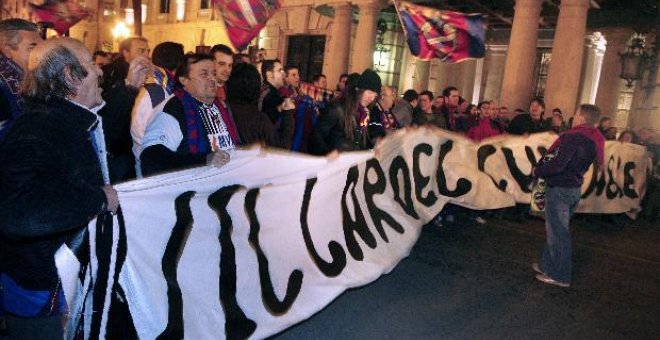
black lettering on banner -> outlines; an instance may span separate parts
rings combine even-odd
[[[423,153],[428,156],[431,155],[433,150],[431,145],[424,143],[416,145],[413,151],[413,176],[415,188],[415,194],[419,202],[428,207],[432,206],[437,202],[437,197],[431,188],[428,195],[424,198],[423,194],[424,189],[430,181],[430,177],[425,176],[421,173],[420,162],[420,154]]]
[[[359,176],[358,166],[354,166],[349,169],[345,187],[343,191],[341,204],[342,210],[343,229],[346,242],[346,246],[350,254],[355,260],[362,261],[364,257],[363,252],[355,237],[356,231],[362,239],[370,248],[374,249],[377,244],[375,237],[369,229],[366,220],[359,204],[358,198],[355,191]],[[347,196],[350,187],[351,197],[355,218],[352,218],[348,209]]]
[[[332,262],[326,262],[318,253],[315,248],[312,240],[308,223],[308,214],[312,190],[317,181],[317,178],[311,178],[306,181],[306,185],[302,203],[300,219],[303,238],[307,249],[317,267],[326,277],[335,277],[339,275],[346,266],[346,253],[340,244],[333,240],[328,243],[328,247],[332,258]]]
[[[96,230],[96,251],[98,267],[96,282],[93,293],[93,310],[97,312],[92,314],[91,323],[91,330],[99,331],[98,333],[91,332],[90,339],[94,340],[99,338],[102,318],[105,310],[105,300],[107,289],[112,252],[113,236],[113,222],[112,215],[108,213],[97,215]]]
[[[220,189],[209,196],[208,200],[208,204],[215,212],[219,219],[221,227],[219,236],[218,236],[221,248],[220,265],[220,273],[219,284],[220,300],[225,312],[225,334],[227,339],[245,339],[255,332],[257,326],[255,322],[247,317],[239,305],[236,296],[237,289],[236,280],[236,258],[235,249],[231,239],[231,235],[233,230],[233,222],[227,210],[227,206],[235,192],[245,187],[238,185],[232,185]]]
[[[611,167],[614,161],[614,157],[612,155],[608,161],[606,172],[607,170],[608,178],[606,189],[606,196],[609,200],[619,197],[623,195],[621,190],[618,185],[614,180],[613,172]],[[620,158],[619,160],[617,168],[621,167],[620,166]]]
[[[517,165],[513,152],[510,148],[502,147],[502,151],[505,157],[506,162],[510,172],[522,191],[526,193],[531,193],[532,174],[527,175],[523,173]],[[525,146],[525,150],[527,158],[533,167],[537,165],[537,161],[532,149],[528,146]]]
[[[268,259],[261,248],[259,241],[260,224],[255,210],[257,198],[259,194],[259,188],[248,190],[245,201],[245,207],[248,217],[250,225],[249,242],[255,250],[258,260],[260,283],[262,294],[262,298],[265,305],[273,314],[278,315],[285,313],[291,306],[300,292],[303,280],[303,275],[302,271],[297,269],[292,272],[288,280],[286,292],[284,299],[280,301],[275,293],[269,271]]]
[[[603,193],[606,184],[604,170],[602,170],[597,166],[592,166],[592,174],[591,179],[587,188],[581,196],[582,199],[585,199],[595,191],[595,196],[599,196]]]
[[[448,189],[446,177],[444,171],[443,165],[446,155],[450,152],[453,147],[453,141],[449,140],[441,145],[439,156],[438,166],[436,174],[438,189],[440,194],[449,197],[458,197],[464,195],[470,191],[473,184],[468,180],[464,178],[459,178],[457,181],[456,188],[452,191]]]
[[[412,199],[412,187],[409,169],[405,159],[401,156],[396,156],[390,164],[389,172],[390,184],[393,190],[394,196],[394,200],[403,208],[404,212],[415,219],[419,219],[419,215],[415,211]],[[405,204],[401,197],[398,177],[399,172],[402,172],[404,191]]]
[[[633,187],[634,183],[634,178],[632,172],[636,166],[634,162],[627,162],[624,166],[624,182],[623,191],[626,196],[632,199],[639,198]]]
[[[502,179],[499,183],[489,174],[485,170],[485,163],[488,157],[496,153],[496,149],[493,145],[487,144],[479,147],[477,152],[478,166],[479,171],[486,173],[491,179],[494,184],[499,190],[504,192],[508,184],[506,180]]]
[[[388,238],[383,228],[383,220],[394,230],[400,234],[404,234],[404,230],[401,224],[396,221],[392,216],[385,211],[381,209],[374,203],[374,195],[382,195],[386,189],[386,181],[384,172],[378,160],[374,158],[367,161],[364,176],[364,185],[363,183],[366,204],[373,222],[379,234],[384,241],[389,242]],[[368,178],[369,172],[372,169],[376,174],[377,179],[375,183],[371,183]]]
[[[177,269],[181,255],[184,249],[194,221],[189,203],[196,193],[193,191],[187,191],[177,197],[174,202],[175,207],[176,221],[165,249],[161,263],[162,272],[167,284],[168,310],[168,322],[166,327],[156,339],[182,339],[184,335],[183,308],[182,295],[177,276]]]

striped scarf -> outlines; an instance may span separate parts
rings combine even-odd
[[[9,121],[0,127],[0,141],[3,139],[4,135],[13,121],[22,111],[22,99],[19,92],[20,88],[20,83],[22,79],[23,73],[22,69],[14,62],[0,53],[0,95],[7,99],[10,108],[10,112],[8,113]]]
[[[188,147],[188,151],[192,154],[207,154],[211,152],[211,146],[207,138],[207,133],[200,115],[200,107],[197,100],[185,90],[181,89],[175,89],[174,93],[183,105],[186,128],[186,138]],[[216,99],[215,104],[220,111],[223,120],[235,145],[239,144],[238,132],[236,126],[227,106],[223,103]]]

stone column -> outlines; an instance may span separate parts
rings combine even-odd
[[[580,90],[579,103],[583,103],[594,104],[601,73],[603,59],[606,46],[606,41],[600,32],[595,32],[586,37],[585,56],[583,63],[582,82],[582,86]]]
[[[193,22],[197,21],[197,16],[201,5],[200,0],[186,0],[185,3],[185,8],[184,21],[187,22]]]
[[[323,71],[328,80],[328,88],[335,88],[340,75],[347,72],[348,66],[350,47],[352,16],[352,5],[348,2],[333,4],[335,14],[331,29],[331,35],[329,40],[328,53],[326,57],[328,60],[327,68]]]
[[[418,93],[429,89],[429,76],[431,65],[431,61],[427,61],[417,60],[415,67],[414,78],[414,83],[413,87]]]
[[[361,73],[367,68],[373,68],[373,60],[374,48],[376,37],[377,23],[382,5],[380,0],[374,1],[358,5],[359,9],[359,21],[357,27],[353,48],[351,71]]]
[[[482,85],[483,89],[483,94],[480,100],[496,100],[501,97],[500,95],[501,91],[507,52],[507,47],[498,45],[494,46],[492,45],[488,47],[485,59],[484,71],[485,80]]]
[[[500,96],[499,102],[504,105],[511,108],[527,108],[532,95],[538,36],[537,30],[539,23],[542,0],[516,0],[515,10],[513,23]]]
[[[607,44],[603,60],[595,103],[601,110],[605,114],[609,115],[613,118],[617,110],[620,88],[622,80],[619,77],[621,70],[621,66],[618,53],[626,50],[627,43],[632,34],[632,30],[625,28],[608,28],[601,31],[604,34]]]
[[[148,0],[148,6],[146,22],[147,25],[157,23],[157,19],[159,14],[160,14],[160,0]]]
[[[577,103],[584,49],[583,44],[586,31],[586,23],[589,6],[589,0],[562,0],[557,27],[553,42],[552,55],[549,67],[545,95],[546,109],[558,108],[572,116]]]
[[[167,22],[170,23],[176,23],[177,21],[177,3],[181,0],[169,0],[169,11],[167,14]],[[185,18],[185,13],[184,15],[184,20]]]

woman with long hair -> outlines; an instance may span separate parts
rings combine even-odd
[[[373,131],[380,126],[380,117],[369,109],[370,105],[376,101],[381,90],[381,80],[377,73],[370,69],[366,69],[357,79],[355,83],[351,82],[347,84],[344,97],[340,100],[332,103],[320,112],[319,120],[312,133],[309,148],[311,154],[324,155],[334,151],[366,150],[372,148],[375,144],[376,138],[380,136]]]

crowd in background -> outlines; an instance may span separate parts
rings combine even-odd
[[[475,142],[502,134],[521,135],[549,131],[560,134],[572,127],[558,108],[547,114],[543,98],[534,98],[528,107],[511,110],[490,100],[469,105],[456,87],[448,86],[441,92],[406,90],[401,96],[373,70],[341,75],[336,89],[329,89],[327,76],[318,73],[310,82],[301,81],[299,65],[283,65],[278,59],[267,59],[263,50],[254,58],[221,44],[213,46],[209,53],[185,53],[183,44],[163,41],[151,50],[147,39],[135,36],[122,41],[116,56],[99,51],[92,54],[79,42],[67,38],[42,41],[34,24],[17,18],[0,22],[0,183],[0,242],[4,301],[29,297],[30,303],[5,303],[13,327],[29,332],[36,328],[24,318],[40,317],[45,330],[41,338],[56,338],[61,329],[60,315],[64,309],[62,292],[52,257],[59,246],[82,231],[91,218],[116,213],[120,202],[111,184],[142,177],[202,165],[221,166],[230,161],[232,150],[253,143],[333,158],[340,152],[371,149],[390,132],[410,126],[431,126],[463,134]],[[617,131],[608,117],[602,117],[598,128],[606,139],[649,146],[657,163],[658,155],[649,129]],[[473,221],[485,223],[484,213],[449,205],[433,223]],[[649,216],[657,217],[657,177],[650,181],[647,197]]]

